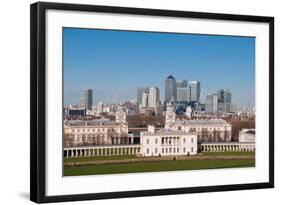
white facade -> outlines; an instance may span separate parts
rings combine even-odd
[[[157,132],[151,127],[150,127],[147,132],[141,132],[141,147],[140,154],[145,157],[158,156],[193,155],[197,154],[197,137],[195,133],[188,133],[181,131],[176,131],[165,129],[161,130]]]
[[[241,129],[243,130],[239,131],[239,142],[255,142],[255,129]]]
[[[227,142],[231,141],[231,136],[232,126],[222,119],[202,119],[184,120],[176,119],[176,117],[175,113],[171,110],[167,109],[166,113],[165,124],[165,128],[167,129],[176,130],[180,130],[188,133],[191,132],[195,132],[197,135],[199,143],[200,142]]]
[[[117,111],[116,113],[115,122],[108,119],[100,119],[84,121],[82,120],[68,120],[64,122],[64,144],[66,147],[88,145],[102,145],[125,144],[133,144],[133,136],[128,135],[128,125],[126,121],[126,113],[122,111]]]

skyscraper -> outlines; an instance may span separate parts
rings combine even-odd
[[[176,87],[179,88],[185,88],[189,85],[188,84],[187,80],[177,80],[176,83]]]
[[[160,92],[158,87],[151,87],[149,88],[148,101],[148,107],[152,108],[156,108],[157,104],[158,105],[160,101]]]
[[[217,111],[218,107],[218,96],[217,94],[213,94],[211,95],[207,95],[206,98],[205,111],[208,113],[216,113],[218,110]]]
[[[190,102],[190,87],[178,87],[177,90],[177,101],[181,101]]]
[[[140,105],[142,104],[142,99],[143,93],[148,92],[148,88],[146,87],[138,87],[137,90],[137,104]]]
[[[227,89],[226,91],[225,89],[225,103],[231,103],[231,98],[232,94],[231,96],[231,91]]]
[[[142,101],[141,106],[146,108],[148,105],[148,98],[149,94],[145,92],[142,94]]]
[[[218,102],[221,103],[231,103],[231,91],[229,89],[225,90],[226,89],[221,89],[217,92],[218,94]]]
[[[229,89],[225,90],[226,89],[221,89],[217,92],[218,94],[218,111],[221,112],[233,112],[234,108],[233,110],[234,105],[231,104],[231,91]]]
[[[89,110],[92,110],[93,102],[93,90],[91,89],[86,89],[86,91],[85,89],[82,97],[80,97],[80,106],[85,108]]]
[[[189,81],[188,86],[189,84],[191,96],[190,97],[190,101],[193,102],[198,102],[200,97],[200,82],[198,81]]]
[[[175,101],[177,99],[176,94],[176,79],[171,75],[169,75],[165,80],[165,102],[169,103]]]

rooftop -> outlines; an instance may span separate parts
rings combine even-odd
[[[65,122],[64,124],[68,126],[91,126],[108,125],[114,125],[118,124],[114,121],[107,119],[97,119],[93,120],[89,120],[85,121],[81,120],[70,120]]]
[[[171,75],[170,75],[165,79],[170,79],[175,80],[175,78]]]
[[[193,135],[196,133],[190,132],[188,133],[181,130],[175,130],[164,128],[166,129],[162,129],[154,133],[148,132],[147,131],[143,132],[142,133],[149,136],[158,135]]]
[[[225,120],[221,119],[196,119],[194,120],[186,120],[184,121],[184,125],[214,125],[227,126],[229,125]]]

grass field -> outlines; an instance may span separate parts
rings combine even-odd
[[[133,159],[138,157],[135,155],[122,155],[120,156],[104,156],[90,157],[86,157],[68,158],[64,158],[64,162],[83,162],[89,161],[108,160],[116,160],[129,159]],[[201,153],[197,156],[255,156],[255,152],[203,152],[205,153]]]
[[[67,176],[89,175],[104,174],[130,173],[147,172],[170,171],[183,170],[192,170],[205,169],[226,168],[249,167],[255,167],[255,160],[196,160],[180,161],[176,161],[170,160],[172,161],[166,161],[148,162],[142,163],[144,162],[121,164],[117,164],[95,165],[91,166],[69,167],[64,167],[64,175]]]
[[[116,160],[129,159],[133,159],[138,157],[135,155],[121,155],[119,156],[105,156],[89,157],[85,157],[69,158],[64,158],[64,162],[83,162],[90,161],[107,160]]]
[[[202,154],[204,156],[255,156],[255,152],[201,152],[203,153],[199,153]]]

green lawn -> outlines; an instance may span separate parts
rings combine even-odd
[[[69,167],[64,167],[64,175],[67,176],[88,175],[103,174],[131,173],[144,172],[170,171],[183,170],[209,169],[222,168],[251,167],[255,167],[255,160],[188,160],[184,161],[178,161],[144,162],[146,163],[141,162],[133,163],[121,164],[117,164],[95,165],[91,166]]]
[[[129,159],[133,159],[138,157],[135,155],[121,155],[119,156],[103,156],[89,157],[85,157],[69,158],[64,158],[64,162],[84,162],[89,161],[106,160],[116,160]]]
[[[64,162],[84,162],[89,161],[106,160],[116,160],[129,159],[133,159],[138,157],[135,155],[122,155],[120,156],[105,156],[87,157],[68,158],[64,158]],[[199,156],[255,156],[255,152],[203,152],[198,155]]]
[[[255,156],[255,152],[203,152],[199,154],[202,154],[202,156]]]

